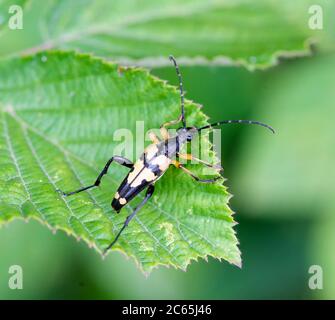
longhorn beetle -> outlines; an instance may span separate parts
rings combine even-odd
[[[201,179],[181,164],[178,160],[181,158],[187,160],[193,160],[204,165],[218,170],[222,170],[221,166],[213,165],[195,157],[191,154],[181,154],[179,151],[182,145],[191,141],[195,135],[203,130],[222,125],[234,123],[251,124],[262,126],[268,129],[274,133],[274,129],[268,125],[257,121],[245,120],[225,120],[213,123],[199,128],[193,127],[187,127],[186,123],[184,105],[184,96],[182,78],[178,65],[174,57],[170,55],[169,58],[174,64],[179,82],[181,109],[181,114],[179,118],[161,125],[160,130],[162,140],[157,137],[153,132],[148,133],[152,143],[144,151],[140,157],[135,163],[121,156],[113,156],[107,163],[93,184],[68,193],[57,190],[64,196],[69,196],[99,186],[102,178],[107,172],[112,162],[116,162],[121,165],[131,169],[119,187],[112,201],[111,205],[117,213],[139,193],[147,187],[147,190],[144,198],[126,219],[122,227],[114,239],[104,251],[104,255],[115,244],[123,231],[128,225],[131,220],[152,196],[154,192],[154,183],[166,172],[171,164],[182,170],[196,181],[203,183],[212,183],[223,177],[220,175],[212,179]],[[170,137],[167,127],[181,122],[182,125],[173,137]]]

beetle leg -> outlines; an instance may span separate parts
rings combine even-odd
[[[169,135],[168,130],[163,126],[161,126],[160,129],[161,135],[163,139],[164,140],[168,140],[170,136]]]
[[[128,225],[131,220],[136,214],[145,204],[150,198],[153,194],[154,190],[154,186],[152,183],[148,188],[146,194],[144,198],[138,205],[134,210],[126,219],[122,227],[118,233],[115,238],[109,246],[104,250],[103,254],[105,255],[110,248],[115,244],[123,231]]]
[[[223,171],[222,165],[218,164],[215,165],[207,162],[195,157],[191,154],[182,154],[178,153],[179,158],[192,161],[193,160],[204,165],[208,167],[222,171]]]
[[[105,166],[99,175],[94,183],[94,184],[84,187],[81,188],[72,192],[66,193],[58,189],[59,190],[55,190],[60,193],[64,196],[69,196],[92,188],[100,185],[102,177],[106,174],[107,174],[109,167],[113,161],[114,161],[121,165],[126,167],[131,168],[133,167],[133,163],[129,160],[123,157],[119,156],[114,156],[110,159],[109,159]]]
[[[172,125],[179,123],[182,119],[182,116],[180,116],[177,120],[173,120],[165,123],[160,126],[160,131],[163,139],[165,140],[169,139],[168,129],[167,131],[166,127]]]
[[[160,141],[159,139],[154,132],[150,131],[149,134],[149,138],[154,144],[158,144]]]
[[[172,164],[176,166],[177,168],[181,169],[187,174],[193,178],[195,180],[202,183],[213,183],[219,179],[223,178],[220,176],[218,176],[212,179],[202,179],[197,176],[190,171],[177,161],[172,161]]]
[[[178,119],[167,122],[161,125],[161,127],[165,127],[177,124],[178,123],[182,120],[182,116],[181,115]]]
[[[177,168],[179,168],[181,164],[180,163],[180,162],[176,160],[172,160],[171,163],[173,165]]]

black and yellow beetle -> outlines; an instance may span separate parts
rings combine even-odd
[[[165,123],[160,128],[162,139],[161,141],[152,131],[149,135],[153,143],[146,148],[141,156],[135,163],[121,156],[113,156],[107,163],[93,184],[79,189],[73,192],[65,193],[59,190],[63,196],[69,196],[89,189],[100,185],[102,177],[106,174],[112,162],[116,162],[121,165],[131,169],[121,184],[117,191],[111,204],[113,208],[117,213],[138,194],[147,187],[146,194],[144,198],[134,210],[126,219],[122,227],[111,244],[104,250],[104,254],[115,244],[122,232],[136,214],[149,199],[153,195],[154,189],[154,184],[167,170],[171,164],[182,170],[198,182],[207,183],[212,183],[223,177],[220,175],[212,179],[202,179],[198,177],[186,168],[178,161],[180,158],[188,160],[193,160],[206,166],[221,170],[221,166],[213,165],[195,157],[190,154],[181,154],[179,151],[184,144],[191,141],[195,135],[202,130],[225,124],[236,123],[253,124],[265,127],[274,132],[273,128],[261,122],[248,120],[227,120],[221,121],[198,128],[186,126],[184,106],[184,95],[181,75],[176,61],[174,57],[170,56],[170,60],[174,63],[179,81],[180,94],[181,100],[181,116],[176,120]],[[166,127],[182,122],[182,126],[178,129],[176,135],[170,137]]]

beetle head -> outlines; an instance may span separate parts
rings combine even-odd
[[[184,142],[190,142],[193,138],[194,136],[197,132],[197,128],[193,127],[185,127],[187,128],[182,127],[178,129],[177,130],[177,134],[179,138],[179,141]]]

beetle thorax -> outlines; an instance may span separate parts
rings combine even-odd
[[[177,138],[179,142],[179,144],[183,144],[192,140],[194,136],[197,132],[197,129],[194,127],[189,127],[185,128],[179,128],[177,131]]]

